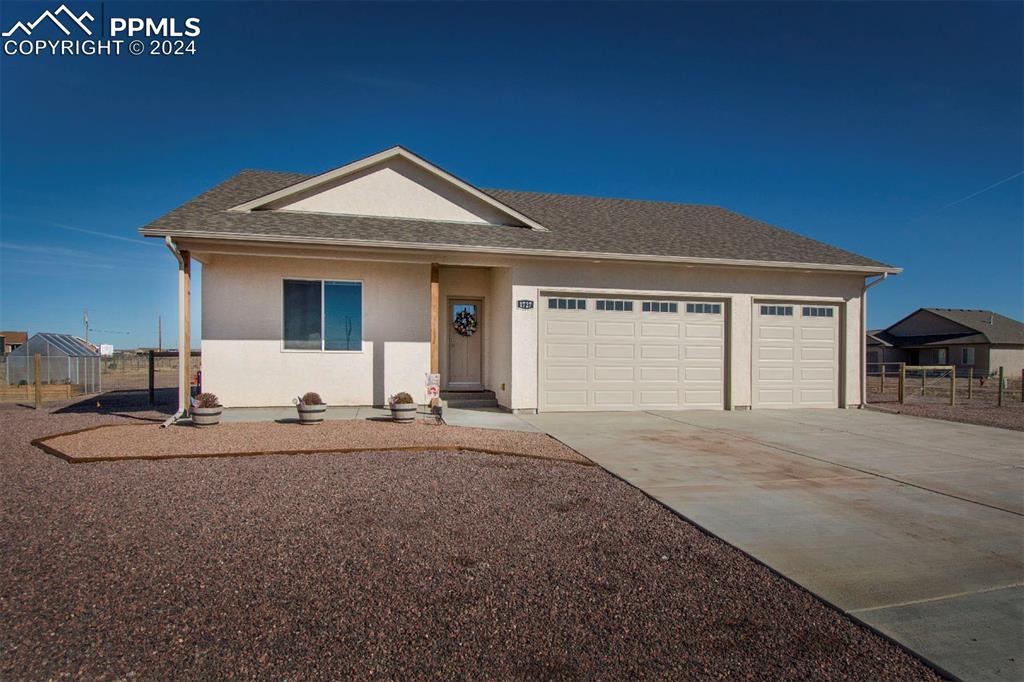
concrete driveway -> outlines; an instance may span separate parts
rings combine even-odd
[[[543,414],[523,418],[564,442],[698,524],[859,619],[898,640],[951,673],[968,680],[1021,680],[1024,672],[1024,433],[857,410],[799,410],[794,411]]]

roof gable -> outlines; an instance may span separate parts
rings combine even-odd
[[[232,211],[289,211],[340,216],[363,216],[414,220],[511,226],[544,231],[544,226],[403,148],[393,148],[302,181],[233,207]]]
[[[899,342],[906,342],[911,339],[924,343],[950,342],[961,343],[983,343],[1017,345],[1024,345],[1024,324],[989,310],[973,309],[921,308],[887,328],[884,333]]]

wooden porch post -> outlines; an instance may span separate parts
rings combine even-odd
[[[191,347],[190,337],[191,317],[190,313],[191,309],[190,301],[191,297],[191,261],[189,252],[182,250],[181,255],[183,262],[180,280],[181,288],[179,302],[179,322],[181,326],[179,333],[179,405],[190,406],[191,393],[190,389],[191,381]]]
[[[430,374],[439,374],[439,275],[439,264],[432,262],[430,270]],[[430,405],[431,409],[441,405],[439,397],[431,398]]]

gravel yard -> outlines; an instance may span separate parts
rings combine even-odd
[[[234,453],[304,453],[396,448],[407,449],[435,448],[439,450],[465,449],[571,461],[590,464],[588,460],[546,434],[503,430],[446,426],[424,421],[402,425],[387,422],[360,420],[327,421],[315,426],[270,422],[224,423],[208,429],[179,424],[163,429],[157,424],[133,424],[110,426],[49,439],[44,444],[75,460],[135,458],[161,458]]]
[[[421,679],[425,677],[631,679],[936,679],[920,662],[734,550],[697,530],[603,470],[567,462],[480,454],[418,452],[126,461],[71,465],[28,444],[48,434],[154,416],[121,405],[121,416],[91,414],[84,406],[58,414],[0,405],[0,671],[1,679],[217,677]]]
[[[946,404],[908,403],[901,405],[897,403],[890,403],[869,405],[872,409],[929,418],[1015,430],[1024,431],[1024,404],[1008,402],[1000,407],[987,404],[960,404],[953,406]]]

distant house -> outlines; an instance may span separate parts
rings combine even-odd
[[[0,331],[0,344],[2,344],[2,352],[5,356],[25,343],[28,336],[26,331]]]
[[[988,374],[997,371],[1001,365],[1009,376],[1019,374],[1024,366],[1024,323],[987,310],[936,308],[921,308],[885,329],[868,331],[866,337],[868,371],[876,371],[870,364],[905,362],[912,365],[951,365],[974,369],[976,373]]]

